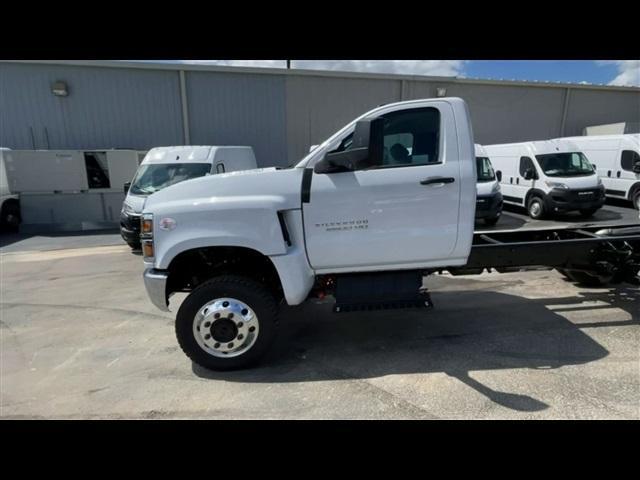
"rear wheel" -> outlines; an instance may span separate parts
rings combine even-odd
[[[598,209],[599,208],[591,208],[589,209],[581,209],[580,211],[580,215],[585,218],[588,218],[592,216]]]
[[[540,219],[544,218],[546,211],[545,213],[544,201],[539,197],[535,196],[530,199],[527,207],[529,216],[533,219]]]
[[[278,310],[276,300],[264,285],[244,277],[228,275],[214,278],[200,285],[184,300],[178,312],[175,325],[177,338],[182,349],[191,360],[202,367],[213,370],[228,370],[244,368],[255,364],[266,354],[276,335]]]
[[[2,210],[0,216],[0,224],[3,229],[14,232],[18,230],[19,225],[21,222],[21,218],[19,205],[13,201],[8,201],[2,206]]]

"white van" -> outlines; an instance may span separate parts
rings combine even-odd
[[[604,186],[586,156],[575,143],[568,140],[553,140],[484,146],[495,169],[501,173],[501,185],[503,198],[505,203],[526,207],[531,218],[540,219],[550,214],[577,211],[584,217],[591,217],[605,202]]]
[[[16,230],[21,220],[19,202],[19,196],[12,193],[9,184],[6,171],[5,159],[4,152],[11,150],[7,148],[0,148],[0,229]]]
[[[570,137],[566,139],[576,144],[594,166],[604,185],[606,195],[612,198],[626,199],[632,202],[635,208],[640,210],[640,134],[620,134],[618,135],[605,135],[577,137]]]
[[[140,248],[140,216],[146,197],[164,188],[182,181],[207,175],[258,168],[252,147],[248,146],[171,146],[153,148],[146,155],[140,165],[132,181],[124,185],[126,195],[121,213],[120,224],[122,238],[133,248]]]
[[[476,209],[475,218],[484,220],[485,224],[490,225],[495,225],[501,216],[503,205],[499,175],[496,175],[487,152],[482,145],[475,144],[475,149],[477,177],[477,186]]]

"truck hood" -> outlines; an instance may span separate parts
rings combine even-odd
[[[233,200],[240,201],[266,201],[271,200],[277,202],[279,209],[289,209],[300,208],[301,202],[301,184],[304,168],[279,169],[273,168],[268,168],[238,171],[207,176],[184,181],[161,190],[147,197],[144,207],[144,211],[153,213],[154,208],[160,205],[169,206],[184,205],[186,201],[191,206],[204,204],[226,203]]]

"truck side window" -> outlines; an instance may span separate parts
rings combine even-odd
[[[89,189],[100,188],[110,188],[109,171],[105,153],[97,152],[88,152],[84,154],[88,185]]]
[[[635,164],[640,162],[640,156],[637,152],[629,150],[624,150],[621,155],[621,166],[623,170],[629,171],[633,171],[634,164]]]
[[[526,157],[521,157],[520,159],[519,172],[520,176],[524,178],[525,171],[529,169],[533,170],[535,173],[535,168],[531,159],[532,158]]]
[[[440,113],[438,109],[430,107],[397,111],[382,115],[385,120],[384,137],[383,167],[424,165],[440,163],[439,156],[440,124]]]

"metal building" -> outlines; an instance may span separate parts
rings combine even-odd
[[[460,96],[468,102],[476,141],[484,144],[545,139],[561,136],[581,135],[585,127],[599,124],[640,121],[640,88],[568,84],[477,80],[471,79],[316,71],[108,61],[1,61],[0,66],[0,146],[16,149],[81,149],[124,148],[144,150],[157,146],[188,144],[239,144],[253,146],[260,166],[292,164],[306,154],[310,145],[318,143],[358,115],[382,103],[419,98],[442,96]]]

